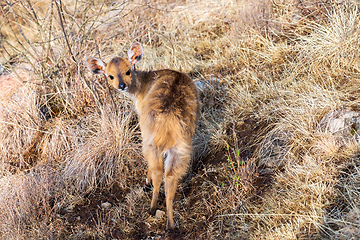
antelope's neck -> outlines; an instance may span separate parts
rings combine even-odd
[[[155,79],[155,72],[151,71],[148,72],[144,71],[134,71],[133,74],[132,79],[132,83],[129,87],[128,93],[129,93],[135,105],[138,114],[140,114],[142,106],[143,100],[149,92],[150,91]]]

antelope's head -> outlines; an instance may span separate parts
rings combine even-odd
[[[139,62],[143,55],[143,49],[140,43],[136,42],[131,45],[128,51],[128,59],[120,57],[115,57],[106,65],[101,59],[93,57],[89,57],[86,61],[87,67],[90,71],[97,75],[104,75],[109,83],[115,88],[119,90],[126,91],[131,85],[133,80],[132,76],[135,70],[135,64]]]

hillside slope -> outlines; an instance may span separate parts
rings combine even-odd
[[[360,161],[358,135],[359,121],[360,54],[359,5],[353,1],[253,1],[239,0],[205,1],[140,0],[128,1],[42,1],[22,0],[0,3],[0,63],[3,69],[0,78],[0,239],[220,239],[359,239],[359,195]],[[88,56],[100,57],[106,61],[117,55],[124,56],[133,41],[141,41],[145,52],[144,58],[137,67],[142,70],[168,68],[186,72],[196,83],[200,93],[202,108],[194,142],[194,154],[189,172],[179,186],[174,205],[175,226],[179,229],[174,236],[165,232],[166,218],[155,218],[149,215],[151,189],[145,187],[146,164],[141,153],[141,134],[131,100],[116,90],[110,89],[102,77],[95,77],[85,69],[85,61]],[[165,210],[163,186],[160,191],[160,210]]]

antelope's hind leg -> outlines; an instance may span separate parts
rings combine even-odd
[[[185,156],[178,155],[173,149],[169,149],[167,157],[165,161],[165,192],[166,198],[167,220],[167,228],[170,232],[175,229],[173,217],[173,202],[177,188],[178,183],[181,177],[185,174],[188,167],[189,162],[190,158],[190,154]]]
[[[148,146],[143,146],[143,152],[144,156],[148,163],[147,184],[150,184],[151,181],[153,185],[153,192],[151,204],[150,209],[150,213],[151,215],[155,215],[157,207],[157,202],[159,194],[159,190],[162,182],[163,172],[163,160],[159,153],[158,152],[154,147],[147,145]]]

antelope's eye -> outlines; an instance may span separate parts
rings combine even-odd
[[[130,71],[129,69],[126,73],[126,75],[130,75]]]
[[[111,75],[109,75],[109,78],[112,80],[115,78]]]

